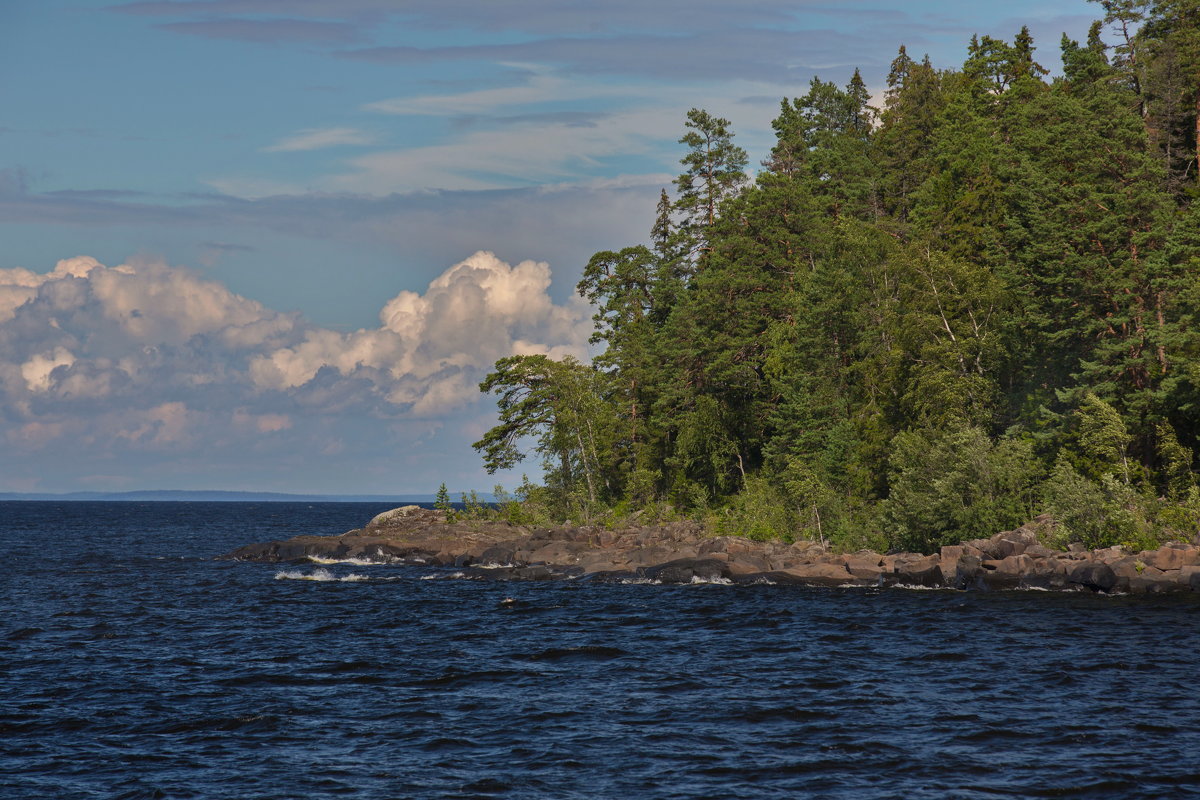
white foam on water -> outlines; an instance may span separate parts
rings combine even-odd
[[[354,582],[370,580],[367,576],[355,574],[343,576],[338,576],[325,569],[317,569],[307,574],[298,570],[281,570],[275,574],[275,580],[301,580],[321,582]]]
[[[421,576],[419,580],[436,580],[461,579],[466,577],[466,573],[459,571],[447,574],[433,574]]]
[[[312,563],[328,565],[343,564],[361,566],[374,566],[385,562],[376,560],[357,558],[331,559],[318,556],[309,555],[305,557]]]
[[[715,578],[709,579],[697,575],[693,575],[689,584],[696,585],[709,585],[732,586],[734,582],[730,579],[724,578]]]

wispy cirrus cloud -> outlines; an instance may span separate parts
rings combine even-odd
[[[808,78],[817,68],[872,66],[889,62],[898,44],[896,30],[888,31],[888,49],[879,38],[818,26],[794,30],[734,27],[722,30],[684,29],[660,34],[634,33],[610,36],[567,36],[542,38],[516,43],[485,43],[434,47],[384,46],[338,51],[341,58],[384,64],[407,65],[460,61],[496,63],[521,62],[554,65],[571,76],[626,76],[693,83],[720,80],[747,80],[786,83]],[[912,35],[921,45],[925,37],[914,31]]]
[[[677,30],[685,26],[726,27],[733,25],[759,26],[788,24],[801,10],[826,6],[828,0],[759,0],[752,4],[698,3],[693,0],[659,0],[653,4],[637,0],[606,0],[599,4],[570,4],[555,0],[511,0],[505,3],[479,2],[475,0],[407,0],[402,5],[390,0],[289,0],[286,11],[290,16],[353,21],[376,26],[391,20],[403,19],[407,27],[419,30],[463,29],[489,32],[527,30],[545,34],[565,31],[603,33],[644,30]],[[197,16],[216,17],[277,15],[281,9],[279,0],[147,0],[114,6],[119,12],[151,16]],[[845,5],[869,10],[876,4],[868,0],[846,0]]]
[[[308,151],[341,146],[360,146],[372,144],[376,140],[373,135],[354,128],[337,127],[333,128],[314,128],[304,129],[267,147],[263,148],[263,152],[283,152]]]
[[[593,128],[612,116],[612,112],[590,111],[550,111],[546,112],[503,115],[464,115],[453,118],[452,123],[457,128],[468,128],[478,126],[500,127],[514,125],[563,125],[576,128]]]
[[[171,22],[154,26],[162,30],[207,38],[270,44],[293,43],[311,43],[333,45],[351,44],[362,40],[362,35],[358,27],[349,23],[317,20],[286,18],[260,19],[226,18]]]
[[[553,74],[549,68],[524,64],[505,64],[510,67],[523,71],[527,77],[520,84],[467,91],[391,98],[364,104],[363,110],[392,115],[445,116],[486,113],[502,108],[512,108],[565,100],[579,100],[603,95],[632,94],[634,90],[617,87],[580,86],[562,77]]]
[[[476,191],[420,191],[379,195],[346,192],[300,193],[252,191],[257,200],[220,193],[157,196],[106,190],[88,193],[38,192],[22,169],[0,170],[0,219],[9,225],[61,225],[67,230],[108,230],[132,226],[189,241],[179,258],[234,255],[232,251],[196,251],[196,241],[211,241],[212,231],[221,231],[221,241],[257,246],[256,260],[268,260],[272,250],[259,239],[264,233],[287,240],[330,242],[351,252],[361,246],[393,252],[422,280],[432,278],[434,265],[453,263],[467,253],[488,249],[511,258],[532,257],[553,264],[568,287],[592,253],[644,241],[660,190],[671,178],[662,173],[569,182],[561,185]]]

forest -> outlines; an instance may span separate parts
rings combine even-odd
[[[899,48],[878,109],[858,72],[845,87],[814,78],[806,94],[781,102],[774,146],[754,177],[727,121],[695,108],[685,118],[680,175],[662,196],[644,242],[594,254],[577,288],[596,307],[593,363],[521,355],[499,360],[480,388],[496,396],[500,420],[476,445],[488,470],[511,469],[529,454],[544,461],[544,483],[517,491],[525,514],[576,520],[702,518],[718,533],[826,541],[839,548],[930,550],[1051,515],[1062,543],[1144,546],[1194,535],[1200,523],[1196,454],[1200,432],[1200,208],[1197,202],[1200,89],[1200,3],[1195,0],[1103,0],[1086,41],[1061,40],[1062,75],[1050,77],[1026,28],[1009,40],[973,37],[961,69],[939,69]]]

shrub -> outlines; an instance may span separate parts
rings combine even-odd
[[[785,496],[767,480],[760,476],[751,475],[747,477],[745,485],[741,492],[733,497],[727,506],[716,511],[710,517],[711,525],[718,535],[736,535],[760,540],[777,539],[792,540],[797,527],[796,518]]]
[[[984,431],[971,425],[949,430],[915,430],[898,433],[890,463],[890,492],[883,504],[883,524],[890,546],[929,553],[944,545],[989,535],[1020,525],[1033,516],[1037,482],[1042,470],[1028,442],[1016,437],[1006,437],[993,444]]]

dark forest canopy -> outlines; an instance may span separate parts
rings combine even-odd
[[[593,364],[522,355],[501,360],[481,388],[499,393],[501,423],[476,444],[490,469],[513,467],[529,440],[546,465],[546,486],[526,493],[553,513],[578,519],[618,508],[705,515],[724,533],[829,539],[847,548],[865,545],[926,549],[1019,525],[1041,512],[1055,515],[1063,537],[1092,546],[1193,535],[1200,517],[1195,465],[1200,421],[1200,208],[1196,200],[1200,85],[1200,0],[1106,0],[1086,42],[1061,40],[1063,75],[1050,79],[1025,28],[1010,41],[974,37],[961,69],[941,70],[900,50],[890,69],[884,106],[876,110],[858,73],[844,88],[815,78],[804,96],[784,100],[774,126],[778,140],[752,183],[727,121],[694,109],[685,120],[683,172],[661,199],[647,242],[594,254],[577,288],[596,306],[594,341],[605,346]]]

